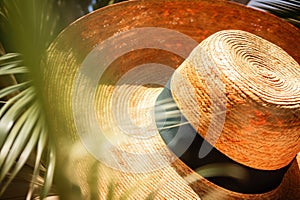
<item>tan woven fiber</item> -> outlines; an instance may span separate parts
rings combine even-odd
[[[211,36],[204,41],[194,50],[186,61],[177,70],[172,79],[171,87],[177,103],[186,117],[198,131],[204,137],[220,151],[236,161],[250,167],[258,169],[271,170],[282,168],[291,162],[300,149],[300,66],[294,59],[279,47],[253,34],[244,31],[233,30],[229,31],[221,31]],[[217,131],[211,131],[212,135],[206,136],[207,131],[211,121],[212,105],[210,96],[222,91],[226,92],[226,106],[224,110],[226,117],[223,129],[219,136]],[[221,85],[224,85],[224,90],[220,90]],[[198,89],[190,90],[191,86]],[[217,123],[213,126],[223,126]],[[178,81],[178,77],[183,80]],[[221,98],[219,94],[216,98]]]
[[[127,42],[109,43],[114,51],[107,51],[105,56],[114,57],[114,61],[105,70],[100,80],[96,82],[96,90],[90,83],[94,73],[81,73],[83,63],[91,53],[102,51],[98,47],[110,38],[121,35],[125,38],[139,28],[162,28],[184,34],[200,43],[209,36],[221,30],[243,30],[259,36],[281,47],[293,57],[296,61],[300,63],[300,33],[298,29],[272,15],[236,4],[223,1],[199,0],[137,0],[109,6],[94,12],[78,20],[65,29],[51,45],[43,63],[44,99],[48,113],[50,129],[57,147],[57,178],[55,183],[63,199],[106,199],[109,193],[109,184],[113,181],[115,188],[115,198],[122,197],[129,188],[129,199],[143,199],[151,192],[156,192],[156,199],[201,199],[208,200],[245,199],[254,200],[268,199],[277,200],[296,199],[300,196],[299,179],[299,162],[294,161],[280,186],[272,191],[261,194],[244,194],[231,191],[218,186],[197,174],[172,154],[161,138],[154,123],[153,112],[154,101],[166,82],[171,78],[173,72],[165,69],[162,65],[175,69],[186,59],[176,53],[186,50],[188,56],[192,49],[179,41],[159,40],[160,44],[173,47],[173,52],[152,48],[136,49],[116,58],[116,50],[131,44]],[[227,106],[228,110],[225,129],[230,134],[236,133],[243,128],[233,126],[235,121],[240,125],[249,125],[252,117],[259,124],[247,127],[250,132],[262,122],[266,110],[271,111],[287,124],[294,116],[288,119],[283,110],[296,111],[295,106],[287,105],[280,92],[276,92],[275,100],[247,87],[243,95],[240,91],[245,89],[229,84],[231,80],[221,74],[229,93],[222,94],[222,87],[213,94],[229,99]],[[258,162],[262,164],[265,157],[270,159],[268,166],[257,166],[258,164],[249,160],[248,164],[260,168],[275,169],[291,160],[298,143],[292,148],[292,139],[285,138],[287,130],[282,127],[285,132],[270,138],[266,134],[251,138],[265,140],[255,144],[274,142],[274,148],[256,150]],[[240,152],[248,141],[235,136],[231,138],[234,147],[227,145],[226,149]],[[102,70],[105,57],[97,57],[88,64],[95,74]],[[193,108],[194,115],[198,115],[201,107],[210,105],[211,94],[203,94],[202,104]],[[202,134],[209,128],[202,122],[212,123],[209,107],[199,123],[203,127]],[[149,33],[141,42],[146,45],[151,43],[161,35],[155,34],[149,37]],[[245,161],[248,155],[241,159],[240,153],[231,152],[230,156],[237,160]],[[287,157],[280,161],[275,156],[282,147],[286,152],[280,151]],[[184,66],[190,75],[197,76],[196,68]],[[98,134],[91,134],[98,128],[108,141],[103,142]],[[206,88],[204,79],[202,84],[197,83],[198,92]],[[94,130],[88,129],[94,116],[96,121]],[[189,85],[190,94],[198,94],[193,87]],[[92,150],[85,140],[85,135],[93,145]],[[223,44],[223,36],[213,43]],[[249,82],[241,81],[240,87],[245,86]],[[259,84],[269,88],[270,82]],[[257,108],[261,113],[253,113],[253,108]],[[284,67],[277,71],[288,73]],[[94,151],[102,153],[100,159]],[[208,47],[205,41],[200,48]],[[292,132],[289,137],[295,137],[296,132]],[[182,88],[185,79],[178,85]],[[79,132],[79,124],[84,131]],[[287,146],[283,147],[282,141],[285,141]],[[217,54],[217,48],[211,50]],[[142,66],[144,70],[135,70]],[[296,122],[292,128],[298,128]],[[80,117],[80,124],[75,120]],[[235,119],[241,116],[244,120]],[[266,90],[258,90],[267,94]],[[224,102],[220,101],[220,109]],[[92,112],[88,109],[92,104]],[[256,98],[263,95],[264,99]],[[147,34],[140,34],[141,38]],[[212,59],[207,56],[206,61]],[[135,128],[142,127],[142,131]],[[245,149],[249,152],[255,150]],[[295,95],[294,105],[297,100]],[[253,159],[254,155],[248,157]],[[75,108],[78,112],[74,113]]]

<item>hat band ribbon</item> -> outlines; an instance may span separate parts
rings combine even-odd
[[[272,190],[279,186],[287,169],[288,169],[289,165],[280,169],[274,170],[261,170],[248,167],[237,162],[231,159],[219,151],[207,142],[187,121],[176,105],[173,98],[169,87],[165,87],[157,99],[155,108],[156,124],[162,138],[170,150],[178,157],[189,167],[210,181],[217,185],[229,190],[241,193],[250,194],[255,194],[264,193]],[[166,102],[169,104],[175,104],[170,108],[163,111],[167,113],[170,112],[177,111],[181,114],[167,118],[162,122],[159,116],[163,114],[159,108],[161,107],[160,102]],[[199,159],[200,146],[205,143],[210,151],[205,157]]]

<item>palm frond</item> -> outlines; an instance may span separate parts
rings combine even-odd
[[[281,18],[289,22],[299,28],[300,28],[300,5],[299,1],[295,0],[281,0],[272,2],[262,1],[258,1],[259,4],[254,7],[264,10]]]
[[[0,26],[1,34],[4,39],[1,41],[3,44],[5,49],[10,52],[19,52],[27,56],[35,56],[33,57],[36,61],[48,46],[51,41],[55,38],[59,30],[56,28],[58,23],[59,17],[56,13],[53,1],[47,0],[41,0],[43,1],[35,0],[0,0]]]
[[[13,93],[15,95],[7,101],[5,103],[0,109],[0,189],[0,196],[3,195],[6,189],[26,164],[32,154],[36,154],[36,161],[33,170],[33,174],[28,194],[28,199],[30,199],[32,195],[36,195],[36,183],[41,182],[37,179],[41,176],[40,170],[46,168],[47,169],[43,176],[45,180],[42,185],[38,190],[41,191],[41,196],[43,197],[47,195],[51,188],[54,171],[55,159],[55,151],[49,140],[45,120],[38,101],[36,97],[36,93],[35,89],[29,81],[20,83],[6,87],[0,90],[0,99]],[[6,54],[0,57],[0,77],[9,74],[21,74],[28,73],[28,69],[23,64],[20,54]],[[42,160],[42,157],[48,157],[44,167]]]
[[[4,47],[0,49],[1,56],[5,53],[4,48],[9,52],[20,52],[23,56],[19,54],[6,54],[0,57],[0,79],[4,80],[6,76],[15,75],[18,83],[2,86],[0,88],[0,100],[1,104],[0,113],[0,198],[10,186],[10,184],[28,165],[29,160],[33,157],[35,161],[32,167],[33,171],[27,174],[30,178],[29,183],[29,190],[27,194],[27,199],[31,199],[38,194],[42,198],[46,196],[51,189],[56,159],[55,149],[50,140],[46,122],[39,101],[42,101],[41,97],[37,95],[42,93],[40,74],[40,66],[41,58],[48,46],[60,31],[71,22],[90,11],[87,9],[83,12],[70,9],[70,5],[78,5],[80,1],[76,2],[69,0],[61,0],[57,1],[45,0],[0,0],[0,29],[1,41]],[[69,11],[70,15],[66,15]]]

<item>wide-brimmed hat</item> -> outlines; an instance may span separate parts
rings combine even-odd
[[[144,199],[151,192],[159,199],[297,199],[300,193],[299,184],[299,161],[296,157],[299,151],[300,103],[300,85],[299,48],[297,44],[300,34],[298,30],[287,23],[270,15],[235,4],[221,1],[212,2],[208,1],[133,1],[109,7],[95,12],[77,21],[63,31],[49,49],[45,64],[45,100],[48,105],[59,152],[59,167],[75,188],[80,189],[83,198],[107,197],[111,192],[111,187],[115,187],[116,196]],[[64,189],[68,186],[57,184]],[[111,183],[111,176],[115,182]]]

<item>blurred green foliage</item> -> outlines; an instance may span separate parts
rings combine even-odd
[[[43,197],[48,195],[51,190],[56,158],[54,146],[49,137],[48,130],[41,99],[41,90],[42,77],[40,74],[40,64],[42,57],[49,45],[59,33],[63,29],[76,19],[94,10],[113,2],[115,1],[104,1],[94,0],[90,1],[70,0],[0,0],[0,36],[1,51],[1,55],[7,52],[19,52],[17,53],[8,53],[0,57],[0,102],[1,100],[0,112],[0,199],[4,193],[9,198],[13,196],[4,192],[10,185],[16,177],[20,176],[24,178],[28,181],[28,186],[22,185],[22,187],[28,187],[28,194],[14,194],[14,196],[26,195],[30,199],[37,196]],[[12,184],[12,194],[17,189]],[[33,169],[28,171],[23,169]]]

